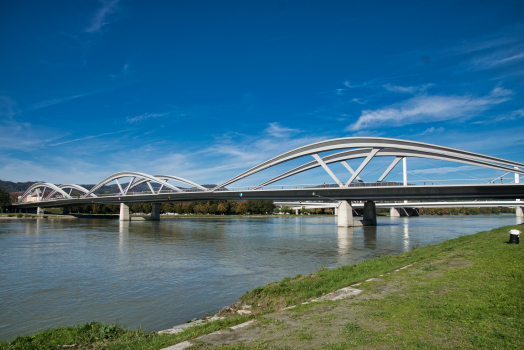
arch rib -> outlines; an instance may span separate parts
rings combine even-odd
[[[58,187],[62,189],[68,188],[75,189],[85,194],[89,193],[89,190],[79,185],[69,184],[65,184],[58,186]],[[50,195],[47,196],[46,199],[50,198],[58,191],[53,190]],[[96,195],[91,193],[90,196],[93,197],[97,197]],[[71,196],[70,193],[67,195]]]
[[[36,189],[40,187],[43,187],[45,192],[45,189],[46,188],[50,188],[54,191],[60,193],[64,198],[71,199],[72,197],[70,196],[58,186],[50,183],[35,183],[27,189],[17,202],[17,204],[22,203],[22,201]],[[43,192],[41,200],[46,200],[49,196],[48,197],[44,199],[44,197],[42,197],[46,194],[44,193]]]
[[[482,161],[471,159],[467,159],[451,155],[444,155],[436,153],[432,153],[423,151],[405,150],[394,148],[384,148],[377,154],[375,156],[380,157],[391,156],[398,157],[397,163],[402,157],[413,157],[449,161],[489,168],[502,171],[509,171],[508,167]],[[364,158],[369,154],[370,150],[369,148],[361,148],[352,150],[340,152],[323,157],[322,160],[327,164],[344,161],[349,159]],[[319,165],[316,161],[312,161],[290,170],[275,177],[251,189],[255,190],[262,187],[299,173],[318,167]],[[514,169],[510,171],[515,172],[524,173],[522,170]],[[381,176],[382,180],[386,176]]]
[[[146,181],[148,182],[151,181],[156,182],[164,186],[172,189],[180,193],[180,189],[154,176],[149,175],[144,173],[134,172],[118,172],[107,177],[92,188],[87,194],[83,196],[84,198],[91,194],[106,184],[123,177],[139,177]],[[119,187],[123,193],[121,186]],[[133,185],[135,185],[139,182],[137,182]]]
[[[465,160],[475,160],[484,162],[488,164],[500,164],[505,165],[508,170],[512,167],[522,167],[524,164],[517,162],[448,147],[414,141],[375,137],[347,137],[322,141],[303,146],[287,152],[266,161],[238,175],[215,187],[213,190],[216,190],[244,178],[271,167],[300,157],[316,153],[347,148],[357,148],[366,147],[382,149],[385,148],[392,148],[401,149],[407,151],[424,151],[435,155],[446,156],[453,156]]]
[[[205,191],[209,190],[200,185],[186,179],[179,177],[168,175],[153,175],[154,177],[165,180],[172,180],[181,182],[195,187],[200,189],[204,191]],[[149,180],[146,180],[142,179],[134,184],[131,188],[141,184]]]

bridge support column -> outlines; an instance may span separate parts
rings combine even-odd
[[[120,203],[120,211],[119,220],[122,221],[130,221],[129,210],[129,206],[128,206],[124,203]]]
[[[390,217],[400,217],[401,215],[399,209],[400,208],[390,208]]]
[[[71,214],[70,213],[70,208],[67,206],[62,208],[64,216],[65,215]]]
[[[366,226],[377,226],[376,211],[376,207],[375,202],[371,201],[367,201],[364,205],[363,221],[363,225]]]
[[[151,216],[151,220],[155,220],[156,221],[160,220],[160,203],[152,203]]]
[[[334,215],[337,216],[338,216],[338,207],[335,207],[334,210]]]
[[[350,201],[341,201],[338,209],[338,227],[350,227],[354,226],[353,217],[353,210]]]
[[[41,215],[44,214],[44,210],[42,208],[38,207],[37,208],[37,215]]]
[[[524,217],[522,207],[518,206],[516,206],[516,217]],[[515,183],[520,183],[520,175],[517,173],[515,173]],[[520,199],[516,199],[517,203],[518,202],[522,201]],[[517,167],[515,167],[516,170],[520,169]]]
[[[295,215],[299,215],[299,209],[295,209]]]

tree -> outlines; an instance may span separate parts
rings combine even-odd
[[[217,210],[222,216],[226,211],[226,209],[224,204],[223,203],[219,203],[218,208],[217,206]]]
[[[214,213],[215,215],[218,209],[218,206],[216,204],[212,204],[209,209],[209,213],[214,215]]]
[[[291,208],[288,206],[284,206],[281,208],[281,212],[285,213],[289,213],[291,212]]]
[[[247,212],[246,202],[239,202],[236,209],[236,214],[238,214],[245,215]]]
[[[12,202],[11,203],[11,198],[8,191],[4,189],[0,189],[0,207],[2,211],[3,212],[7,206],[9,206]]]

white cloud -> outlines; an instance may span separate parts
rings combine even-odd
[[[488,109],[493,106],[509,100],[509,96],[513,91],[497,87],[484,97],[475,97],[470,95],[460,96],[430,96],[426,95],[416,96],[399,104],[376,110],[364,110],[358,120],[346,128],[346,130],[355,131],[387,125],[388,126],[399,126],[417,123],[424,123],[449,120],[459,118],[468,119],[473,117],[477,114]]]
[[[118,74],[114,74],[110,75],[111,79],[112,80],[126,76],[128,73],[131,65],[129,63],[125,63],[122,68]]]
[[[89,136],[81,138],[70,140],[53,144],[49,145],[52,146],[56,146],[69,143],[74,142],[85,140],[98,137],[109,135],[120,133],[133,130],[134,129],[126,129],[128,130],[124,130],[113,132],[96,135]]]
[[[434,133],[441,133],[445,131],[445,128],[443,127],[436,128],[434,127],[429,127],[431,128],[427,128],[426,130],[419,134],[420,136]]]
[[[100,31],[104,25],[108,24],[106,18],[109,14],[115,13],[118,9],[118,5],[120,0],[100,0],[102,5],[97,11],[91,19],[90,25],[85,29],[85,32],[91,33]]]
[[[501,65],[515,62],[524,59],[524,52],[515,52],[512,50],[506,50],[502,51],[497,51],[496,53],[478,58],[472,61],[474,65],[480,68],[489,68]]]
[[[16,102],[9,96],[5,95],[0,95],[0,116],[3,117],[7,118],[11,118],[16,115],[20,112],[16,106]]]
[[[524,109],[520,109],[515,111],[514,111],[509,114],[492,117],[488,119],[473,122],[472,124],[491,124],[500,122],[505,121],[515,120],[524,117]]]
[[[406,87],[400,86],[395,86],[388,83],[388,84],[383,85],[383,87],[392,92],[407,93],[413,94],[417,92],[422,92],[426,91],[429,87],[433,86],[433,84],[429,84],[418,86],[410,86]]]
[[[279,123],[275,122],[273,123],[269,123],[269,127],[264,131],[268,132],[271,135],[275,137],[287,137],[293,134],[300,132],[300,130],[298,129],[293,129],[285,127],[280,126]]]
[[[363,101],[358,98],[354,98],[350,101],[360,104],[366,104],[367,102],[368,101]]]
[[[165,116],[169,114],[168,112],[164,113],[145,113],[141,115],[134,117],[127,117],[126,120],[127,123],[135,123],[140,122],[147,119],[152,118],[162,117]]]

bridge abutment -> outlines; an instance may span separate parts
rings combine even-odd
[[[130,221],[129,208],[129,206],[124,203],[120,203],[120,210],[119,221]]]
[[[151,216],[151,220],[155,220],[156,221],[160,220],[160,203],[152,203]]]

